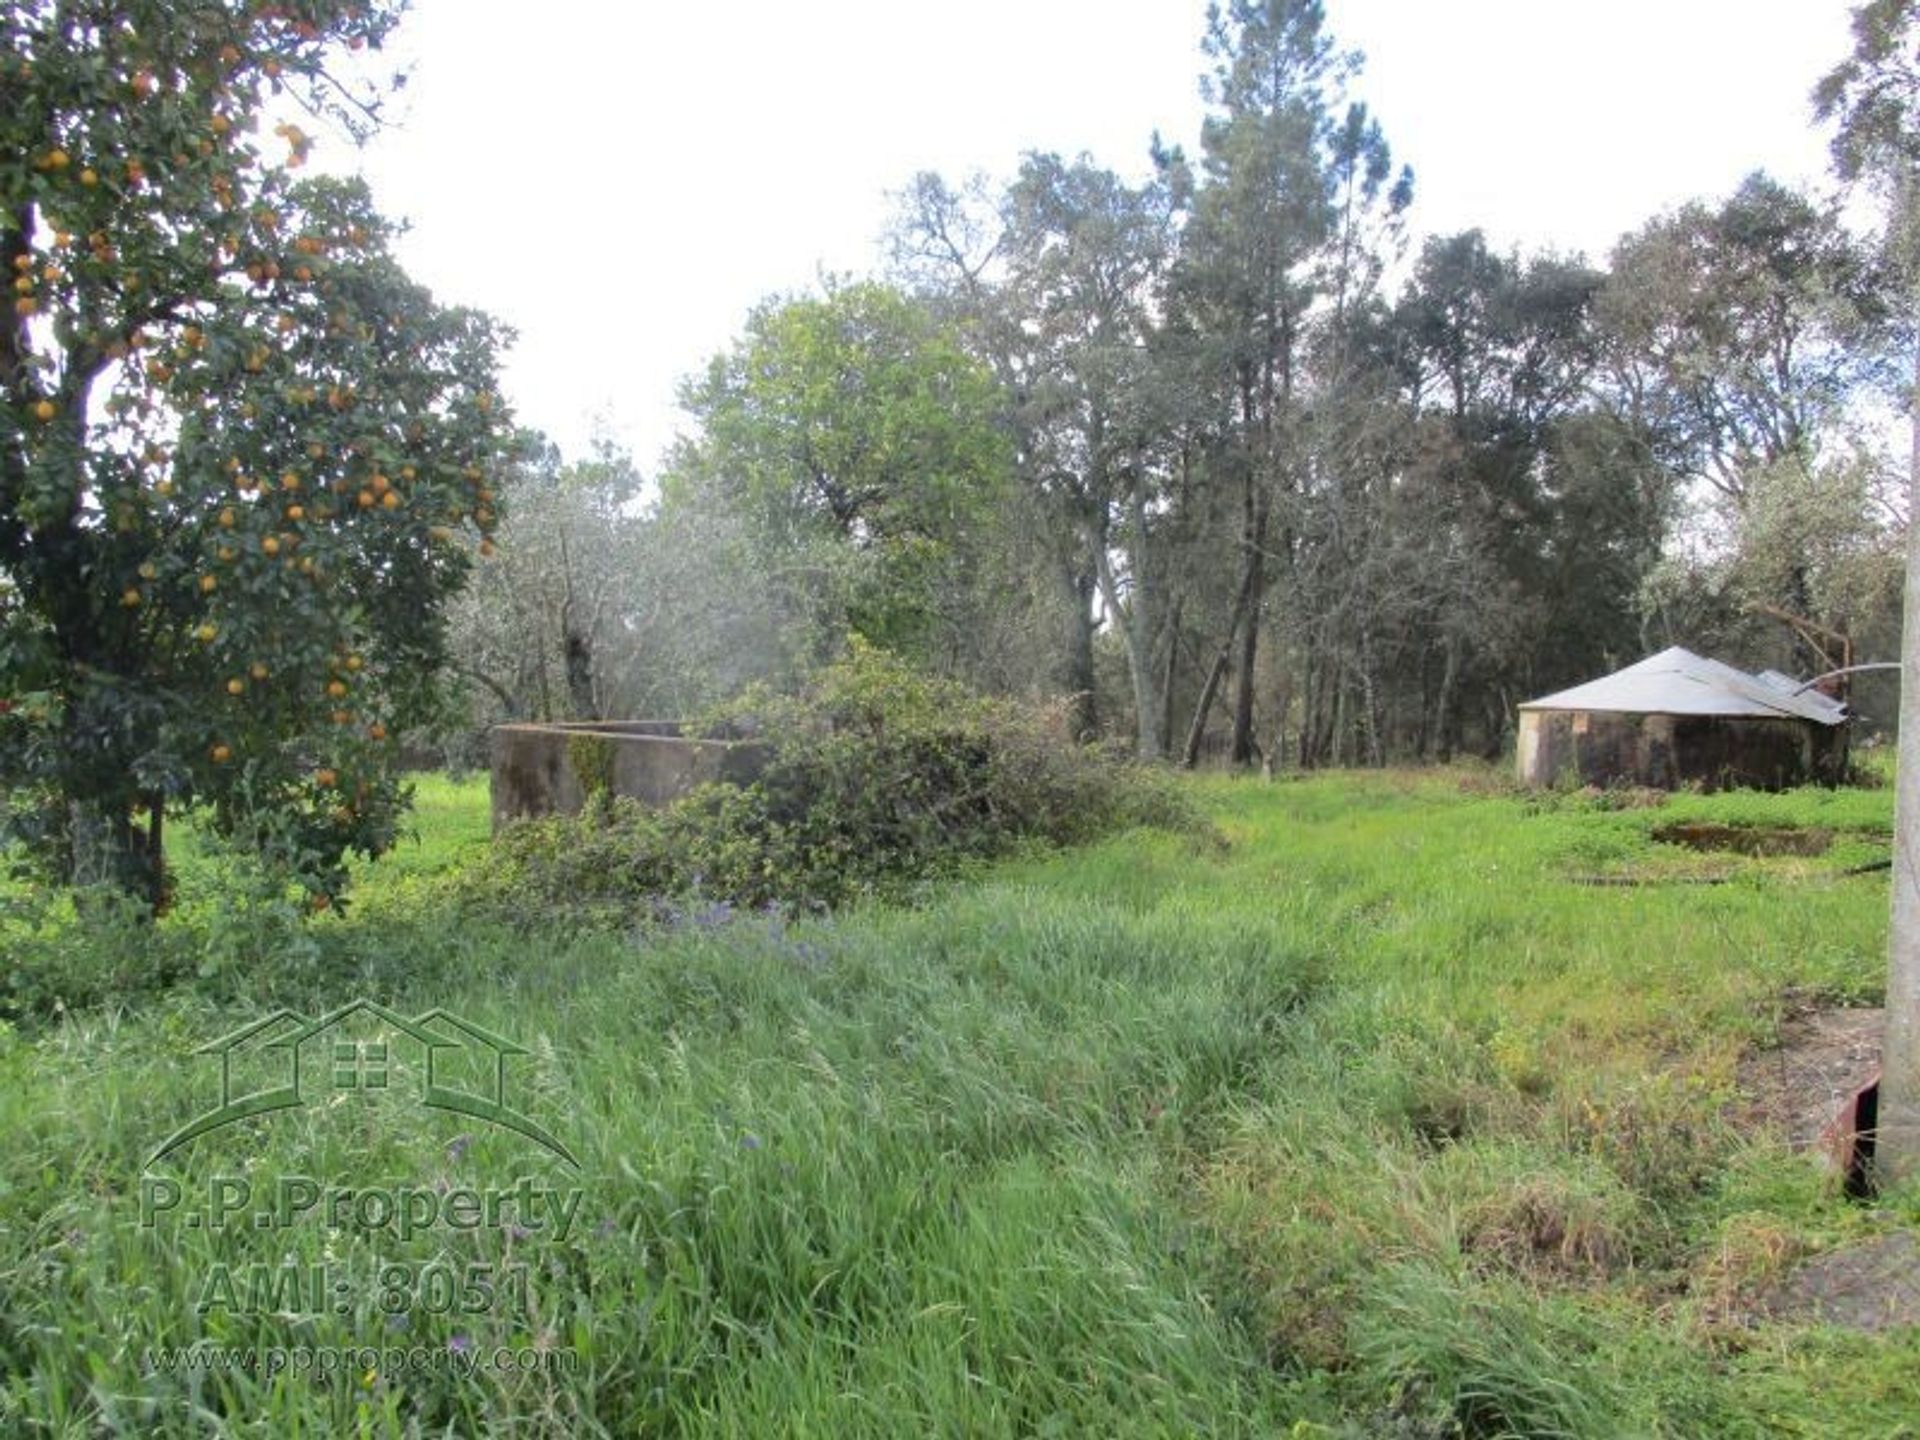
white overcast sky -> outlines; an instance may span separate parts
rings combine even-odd
[[[971,0],[962,6],[882,0],[417,0],[398,41],[414,72],[394,124],[359,159],[383,209],[412,223],[401,251],[410,271],[444,299],[485,307],[518,329],[505,380],[519,416],[577,452],[597,426],[629,446],[648,472],[680,423],[673,386],[729,341],[760,297],[810,286],[821,270],[872,271],[892,192],[918,170],[1007,175],[1026,149],[1079,153],[1137,176],[1153,130],[1191,147],[1203,110],[1197,91],[1205,0]],[[1397,157],[1417,170],[1416,234],[1481,226],[1496,246],[1605,252],[1620,233],[1693,196],[1722,196],[1755,167],[1811,183],[1824,179],[1824,141],[1811,129],[1808,90],[1849,49],[1849,0],[1325,0],[1330,30],[1368,58],[1355,90],[1382,120]],[[343,140],[327,140],[331,167],[356,164]]]

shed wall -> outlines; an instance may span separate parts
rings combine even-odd
[[[1695,783],[1709,789],[1744,787],[1775,789],[1807,783],[1838,783],[1846,763],[1846,734],[1843,726],[1827,726],[1795,718],[1717,717],[1544,710],[1521,711],[1516,767],[1522,784],[1550,786],[1565,778],[1592,785],[1630,784],[1669,789]]]

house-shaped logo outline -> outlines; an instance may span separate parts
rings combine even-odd
[[[313,1020],[284,1008],[195,1049],[195,1055],[219,1055],[221,1064],[221,1104],[187,1123],[161,1143],[146,1163],[151,1165],[200,1136],[230,1124],[310,1103],[302,1094],[301,1046],[355,1016],[367,1015],[419,1044],[426,1058],[423,1105],[484,1120],[530,1139],[577,1169],[580,1163],[566,1144],[532,1118],[512,1108],[505,1100],[507,1058],[531,1053],[525,1047],[437,1007],[411,1020],[373,1001],[360,997]],[[481,1049],[493,1055],[491,1094],[476,1095],[441,1084],[440,1051]],[[249,1049],[281,1054],[286,1082],[236,1098],[232,1095],[232,1060],[235,1052]]]

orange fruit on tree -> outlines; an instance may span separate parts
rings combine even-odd
[[[348,686],[342,680],[334,679],[328,683],[326,689],[329,696],[337,699],[345,697],[348,693]]]
[[[317,784],[324,788],[333,788],[337,782],[337,774],[332,768],[321,768],[316,772],[314,777]]]
[[[232,753],[230,747],[222,742],[211,747],[210,756],[215,764],[224,764],[230,759]]]
[[[375,741],[385,740],[387,733],[386,727],[381,722],[375,722],[368,727],[368,736]]]
[[[236,697],[242,695],[246,688],[244,680],[235,676],[226,682],[226,689],[229,694]]]

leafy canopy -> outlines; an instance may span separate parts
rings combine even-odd
[[[971,358],[927,306],[884,284],[865,282],[833,288],[825,296],[768,302],[753,314],[744,337],[683,389],[682,403],[700,424],[701,436],[676,454],[665,483],[669,505],[727,505],[750,518],[769,559],[773,583],[831,575],[845,591],[838,603],[852,629],[878,644],[909,651],[924,647],[938,625],[946,593],[960,586],[976,557],[970,555],[1006,485],[1010,457],[1001,419],[1003,398],[986,366]]]
[[[391,840],[400,792],[392,770],[392,734],[434,712],[443,604],[469,574],[468,536],[484,539],[494,522],[488,472],[508,433],[493,387],[498,327],[480,314],[442,307],[403,274],[387,249],[392,232],[357,182],[298,177],[313,138],[291,121],[259,134],[271,116],[296,112],[374,124],[381,86],[351,76],[396,24],[400,3],[145,0],[109,5],[27,0],[0,19],[0,258],[11,293],[0,344],[0,774],[14,826],[67,878],[162,893],[158,819],[169,804],[209,801],[220,824],[269,850],[326,901],[339,889],[345,850],[379,851]]]

